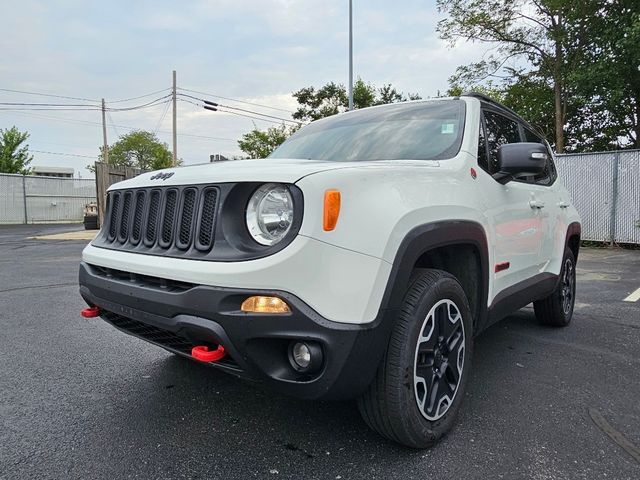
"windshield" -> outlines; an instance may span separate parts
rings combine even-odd
[[[269,158],[285,158],[339,161],[404,160],[439,160],[453,157],[459,152],[464,128],[465,104],[463,100],[440,100],[426,102],[396,104],[377,108],[365,109],[346,114],[337,115],[311,123],[294,134],[272,153]]]

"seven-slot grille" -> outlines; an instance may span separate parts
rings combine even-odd
[[[218,200],[218,188],[213,186],[190,187],[146,188],[111,191],[108,196],[106,218],[106,242],[115,246],[129,247],[146,250],[168,250],[174,248],[185,251],[193,248],[202,252],[210,252],[214,243],[214,233]]]

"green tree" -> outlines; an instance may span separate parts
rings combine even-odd
[[[276,148],[288,138],[292,134],[301,127],[295,126],[287,126],[283,124],[279,126],[269,128],[266,130],[260,130],[255,128],[248,133],[244,134],[238,142],[240,149],[250,158],[266,158]]]
[[[440,0],[440,8],[453,15],[440,24],[441,35],[453,42],[459,38],[495,43],[498,54],[484,61],[459,67],[450,79],[451,91],[487,89],[494,97],[521,114],[540,130],[559,151],[595,151],[640,147],[640,48],[640,4],[635,0],[591,0],[587,2],[571,2],[567,0],[529,0],[476,2],[469,0]],[[514,56],[526,60],[526,66],[519,69],[501,67],[504,62]],[[553,110],[556,117],[552,120],[548,113]]]
[[[640,3],[636,0],[589,0],[587,12],[584,6],[572,20],[569,31],[570,39],[581,43],[582,47],[577,53],[577,65],[572,74],[572,81],[577,87],[577,93],[581,98],[580,114],[585,118],[585,125],[575,133],[588,148],[594,150],[616,148],[640,148]]]
[[[553,95],[555,144],[557,152],[564,152],[565,134],[564,128],[567,118],[570,74],[575,65],[577,52],[583,47],[584,36],[571,37],[569,31],[575,18],[583,18],[588,2],[576,2],[572,0],[438,0],[438,9],[449,16],[439,22],[438,27],[441,37],[454,45],[459,40],[488,43],[495,46],[494,53],[485,60],[462,68],[457,72],[458,78],[468,81],[478,81],[495,75],[508,60],[515,58],[527,61],[533,68],[537,76],[547,80],[552,87]]]
[[[23,143],[31,136],[28,132],[21,132],[15,126],[9,129],[0,129],[0,172],[5,173],[17,173],[25,175],[30,173],[29,165],[33,158],[28,152],[29,145]]]
[[[293,97],[297,100],[299,107],[293,115],[294,119],[305,121],[312,121],[346,111],[348,107],[348,94],[345,85],[330,82],[317,89],[312,86],[303,88],[293,93]],[[355,109],[363,108],[371,106],[410,100],[416,100],[422,98],[416,94],[405,95],[390,84],[386,84],[379,88],[358,78],[353,87],[353,100]]]
[[[141,130],[136,130],[121,136],[117,142],[109,146],[108,155],[108,164],[116,166],[131,167],[139,168],[143,170],[154,170],[171,167],[173,158],[167,144],[160,141],[154,133]],[[104,150],[101,146],[100,151],[100,161],[104,161]],[[88,166],[87,168],[94,172],[94,167]]]

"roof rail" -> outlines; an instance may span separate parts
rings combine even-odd
[[[459,96],[464,96],[477,98],[483,101],[494,105],[507,111],[520,118],[520,116],[515,111],[499,102],[482,93],[471,91],[469,92],[464,92]]]

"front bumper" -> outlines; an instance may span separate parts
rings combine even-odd
[[[119,329],[181,355],[190,357],[191,346],[206,344],[222,344],[229,354],[222,361],[209,363],[214,367],[239,376],[263,382],[286,394],[309,399],[342,399],[353,398],[364,391],[372,379],[386,349],[391,322],[382,320],[394,314],[389,311],[382,311],[374,322],[363,325],[344,324],[327,320],[295,296],[287,292],[217,287],[166,280],[92,265],[82,261],[79,274],[80,294],[89,305],[100,307],[102,318]],[[322,346],[324,361],[322,368],[315,374],[301,374],[289,365],[288,346],[293,339],[317,342]],[[281,297],[289,304],[292,313],[285,315],[249,314],[239,311],[242,301],[252,295],[271,295]]]

